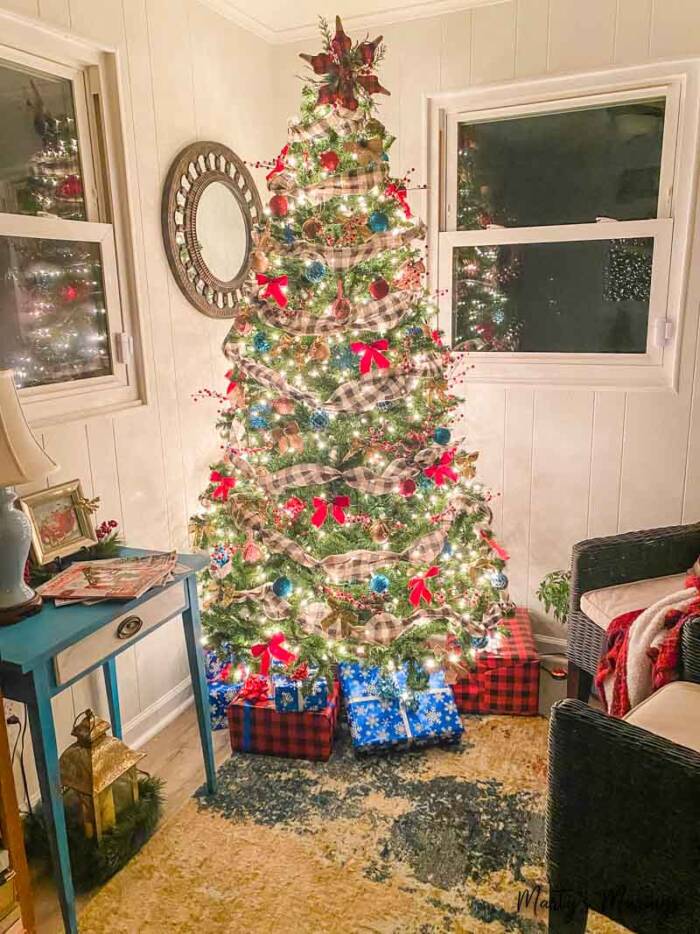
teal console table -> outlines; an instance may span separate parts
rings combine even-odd
[[[103,670],[113,734],[121,739],[122,731],[115,661],[117,655],[178,614],[182,617],[208,790],[212,794],[217,783],[209,718],[209,708],[203,657],[195,574],[206,565],[206,557],[178,554],[178,562],[188,568],[164,587],[151,590],[138,599],[127,603],[111,601],[90,606],[76,604],[58,608],[47,602],[39,613],[15,625],[0,629],[0,684],[5,697],[27,705],[34,754],[65,931],[78,933],[59,768],[59,755],[50,699],[93,670]],[[150,553],[124,548],[123,555],[141,555]]]

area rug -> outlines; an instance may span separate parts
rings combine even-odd
[[[200,793],[168,820],[140,854],[91,900],[79,917],[81,934],[115,934],[139,932],[296,932],[365,932],[415,934],[438,932],[515,932],[535,934],[546,930],[543,854],[547,722],[542,718],[468,717],[462,746],[452,749],[429,749],[369,758],[356,758],[343,729],[330,762],[318,763],[236,754],[219,769],[219,791],[211,798]],[[592,916],[589,931],[604,934],[623,930],[605,919]]]

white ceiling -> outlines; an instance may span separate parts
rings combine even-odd
[[[336,14],[341,15],[346,31],[369,29],[385,24],[428,17],[470,8],[504,2],[504,0],[202,0],[208,5],[243,27],[270,42],[283,43],[318,36],[318,17],[323,14],[332,23]]]

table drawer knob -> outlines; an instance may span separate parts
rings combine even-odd
[[[141,629],[143,625],[143,620],[137,616],[129,616],[122,621],[117,628],[117,638],[121,640],[126,640],[137,634]]]

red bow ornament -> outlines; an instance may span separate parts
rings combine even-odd
[[[233,370],[229,370],[225,375],[229,382],[226,390],[226,394],[229,404],[234,408],[239,408],[245,406],[245,394],[242,385],[233,379],[234,374]]]
[[[417,608],[422,600],[428,603],[432,602],[432,592],[427,588],[426,580],[439,575],[440,569],[436,566],[431,566],[424,574],[411,578],[408,583],[409,591],[409,601],[413,606]]]
[[[454,456],[454,449],[444,453],[440,459],[433,465],[424,470],[424,474],[428,477],[432,479],[437,486],[443,485],[448,479],[453,482],[458,481],[458,475],[451,466]]]
[[[251,675],[246,680],[243,686],[237,695],[237,699],[246,701],[247,703],[252,704],[267,702],[269,694],[269,683],[268,678],[260,675]]]
[[[370,344],[360,342],[355,342],[350,345],[351,351],[356,354],[362,354],[359,366],[359,372],[363,375],[369,373],[373,365],[380,369],[388,369],[390,365],[389,359],[381,352],[387,350],[389,345],[387,339],[381,339]]]
[[[270,278],[263,274],[258,273],[256,277],[258,285],[265,287],[261,290],[260,297],[266,299],[270,298],[274,300],[280,308],[286,308],[288,303],[286,292],[288,284],[288,275],[283,275],[276,277]]]
[[[385,191],[385,195],[396,200],[403,209],[406,220],[409,219],[413,216],[407,200],[407,188],[402,184],[397,184],[392,182],[387,185]]]
[[[235,478],[223,475],[218,471],[212,471],[210,475],[210,481],[217,485],[211,495],[211,498],[226,502],[230,492],[235,486],[236,482]]]
[[[289,143],[283,147],[280,153],[276,158],[274,165],[271,170],[267,173],[266,178],[268,182],[278,174],[284,172],[286,168],[286,164],[285,160],[289,151]]]
[[[485,531],[482,528],[479,533],[482,539],[501,560],[506,561],[510,559],[509,553],[500,545],[494,540],[489,537]]]
[[[315,511],[311,518],[311,523],[318,528],[322,527],[328,517],[329,511],[329,503],[323,498],[316,497],[312,499]],[[337,496],[333,499],[330,507],[330,511],[333,517],[338,524],[343,524],[347,521],[344,510],[350,505],[350,497],[346,496]]]
[[[267,643],[260,643],[256,644],[251,647],[251,655],[255,658],[260,660],[260,675],[266,676],[270,673],[271,662],[273,658],[281,662],[285,665],[288,665],[296,659],[296,656],[282,646],[285,636],[283,632],[278,632],[269,639]]]

